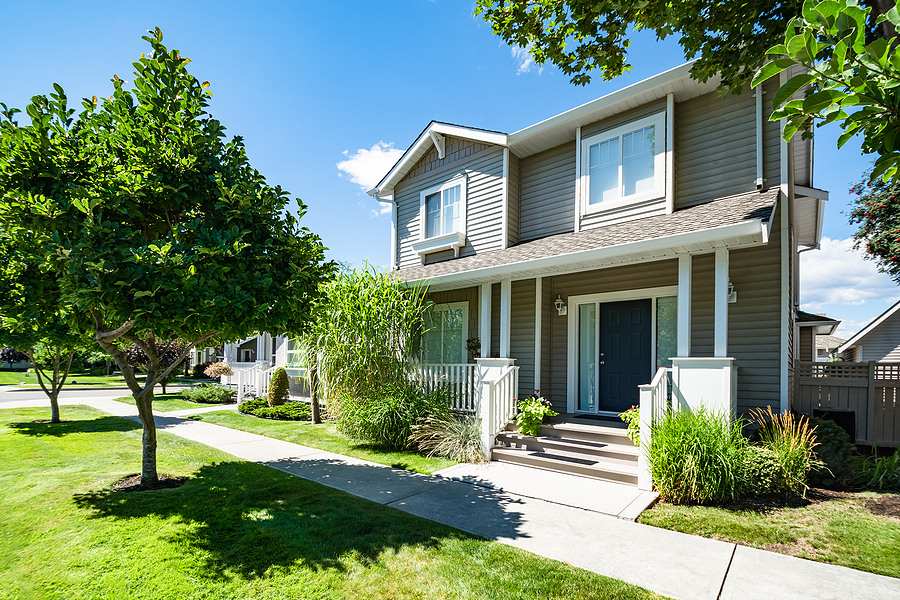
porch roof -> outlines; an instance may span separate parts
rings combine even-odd
[[[524,278],[598,268],[609,265],[671,258],[683,253],[701,253],[711,251],[718,247],[741,247],[767,243],[772,218],[780,193],[779,187],[760,192],[756,191],[722,198],[703,204],[679,210],[671,214],[647,217],[577,232],[559,234],[519,243],[508,248],[421,266],[411,267],[394,271],[395,276],[408,283],[427,281],[432,289],[437,290],[511,278]]]

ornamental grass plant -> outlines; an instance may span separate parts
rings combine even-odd
[[[817,445],[815,433],[816,428],[811,426],[807,417],[788,412],[782,413],[774,413],[770,405],[764,410],[757,408],[750,411],[752,420],[760,425],[758,433],[762,445],[772,450],[776,456],[780,470],[779,477],[781,478],[784,490],[804,495],[808,488],[807,478],[811,470],[821,465],[815,456],[814,450]]]
[[[420,420],[418,424],[413,426],[410,441],[430,458],[435,456],[447,458],[459,462],[481,463],[486,461],[481,445],[481,421],[473,416],[459,416],[451,414],[428,416]]]
[[[738,419],[732,422],[727,415],[713,413],[701,407],[693,411],[670,411],[653,426],[649,457],[652,476],[662,500],[677,504],[705,504],[726,502],[735,499],[739,492],[746,440],[741,434],[742,420]]]

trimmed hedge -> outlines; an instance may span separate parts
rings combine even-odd
[[[217,384],[207,383],[201,383],[198,386],[184,389],[181,394],[184,399],[191,402],[210,404],[228,404],[235,401],[235,391],[226,389]]]
[[[267,398],[257,398],[240,403],[238,408],[239,412],[257,417],[278,420],[292,420],[296,421],[311,420],[311,406],[303,402],[289,401],[277,406],[270,407]]]
[[[288,377],[286,371],[283,367],[278,367],[274,372],[270,380],[269,385],[267,399],[269,407],[275,407],[285,404],[288,400],[290,394]]]

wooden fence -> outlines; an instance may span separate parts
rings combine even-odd
[[[856,444],[892,447],[900,447],[900,363],[880,363],[872,361],[867,363],[835,362],[798,362],[796,372],[795,409],[802,414],[813,415],[818,411],[837,413],[852,413],[855,418]]]

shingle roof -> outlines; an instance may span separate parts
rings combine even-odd
[[[797,310],[797,323],[816,323],[835,322],[839,322],[838,320],[822,315],[810,313],[801,310]]]
[[[836,348],[846,342],[846,340],[832,335],[816,335],[816,348],[827,349]]]
[[[676,211],[672,214],[647,217],[577,232],[559,234],[520,243],[503,250],[491,251],[432,264],[401,269],[393,272],[403,281],[416,281],[528,261],[658,238],[758,220],[768,221],[771,217],[779,192],[778,187],[761,192],[753,192],[722,198],[703,204]]]

